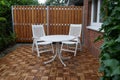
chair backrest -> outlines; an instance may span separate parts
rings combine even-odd
[[[81,37],[81,35],[82,25],[80,24],[70,24],[69,35],[72,35],[77,37]]]
[[[43,25],[32,25],[32,30],[33,38],[41,38],[39,37],[45,36],[45,33]]]

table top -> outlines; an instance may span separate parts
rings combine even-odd
[[[64,41],[71,40],[75,38],[75,36],[65,35],[46,35],[48,36],[44,36],[40,38],[41,40],[53,42],[60,42]]]

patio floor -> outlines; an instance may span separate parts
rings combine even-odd
[[[21,45],[1,59],[0,60],[0,80],[99,80],[99,76],[101,76],[101,75],[98,71],[99,66],[98,59],[96,58],[92,55],[85,49],[84,49],[80,52],[79,50],[76,57],[74,57],[72,53],[63,53],[63,56],[69,56],[72,58],[64,61],[67,66],[65,67],[61,64],[58,58],[57,58],[51,63],[45,65],[43,62],[49,60],[50,58],[53,54],[48,52],[49,53],[44,53],[40,56],[42,57],[37,57],[37,55],[36,54],[32,54],[31,47],[31,45]]]

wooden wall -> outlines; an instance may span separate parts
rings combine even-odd
[[[34,24],[44,24],[44,27],[46,34],[68,34],[69,29],[69,25],[72,24],[81,24],[82,22],[82,7],[78,6],[80,7],[72,6],[48,6],[50,7],[42,6],[13,6],[13,22],[14,30],[17,36],[17,42],[32,42],[32,34],[31,25]]]

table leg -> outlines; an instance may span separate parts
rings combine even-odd
[[[54,61],[57,55],[57,54],[56,52],[54,56],[52,56],[52,59],[48,61],[44,62],[44,64],[50,63],[50,62]]]
[[[61,63],[65,66],[67,65],[63,62],[60,50],[60,43],[56,43],[56,51],[58,55],[58,59],[59,58]]]
[[[50,63],[50,62],[54,61],[57,55],[58,55],[58,59],[59,58],[61,63],[65,66],[67,65],[63,62],[62,58],[65,59],[61,56],[60,49],[60,43],[56,43],[56,52],[54,56],[53,56],[51,60],[44,62],[44,64]]]

